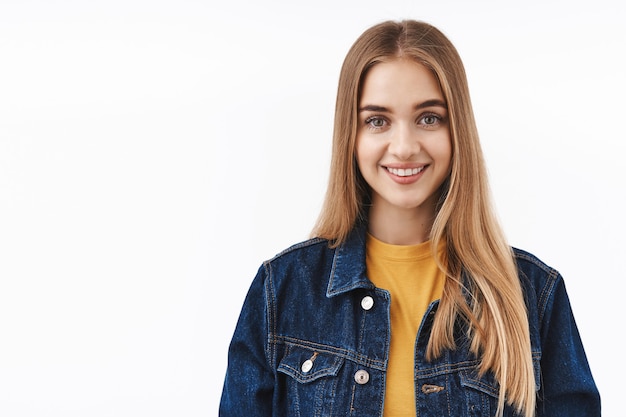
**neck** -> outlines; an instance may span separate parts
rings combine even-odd
[[[369,233],[379,240],[389,244],[400,245],[412,245],[422,243],[429,240],[432,226],[435,216],[435,209],[424,209],[421,207],[417,209],[403,209],[395,207],[385,207],[378,205],[372,205],[369,212],[368,221],[368,229]]]

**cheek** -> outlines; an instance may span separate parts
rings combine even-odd
[[[446,135],[438,140],[432,144],[431,151],[431,155],[443,166],[447,166],[449,171],[449,166],[451,165],[452,155],[452,146],[451,141],[448,135]]]
[[[367,162],[370,160],[367,143],[362,139],[357,137],[356,143],[356,147],[354,151],[356,156],[356,162],[359,169],[362,172],[367,169]]]
[[[372,146],[368,142],[366,139],[359,138],[357,137],[355,152],[357,164],[359,168],[362,172],[367,170],[369,165],[371,165],[374,158],[374,150]]]

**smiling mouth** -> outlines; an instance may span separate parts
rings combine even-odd
[[[394,175],[402,177],[406,177],[416,175],[421,172],[427,167],[425,166],[421,166],[423,167],[415,168],[401,169],[385,167],[389,173],[393,174]]]

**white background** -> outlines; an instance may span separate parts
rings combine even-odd
[[[562,272],[603,402],[604,416],[623,416],[623,386],[624,266],[624,145],[626,14],[620,0],[576,1],[396,1],[236,2],[149,0],[68,1],[0,0],[0,415],[4,417],[41,416],[216,416],[228,345],[247,288],[262,260],[307,237],[319,210],[327,180],[333,109],[339,68],[350,45],[365,28],[386,19],[415,18],[435,24],[452,39],[465,62],[498,212],[512,244],[529,250]]]

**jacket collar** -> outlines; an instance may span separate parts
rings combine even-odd
[[[349,235],[345,242],[340,245],[335,251],[327,292],[327,296],[332,297],[359,288],[375,289],[375,285],[366,277],[366,254],[365,245],[367,228],[367,224],[362,224],[355,227]]]

